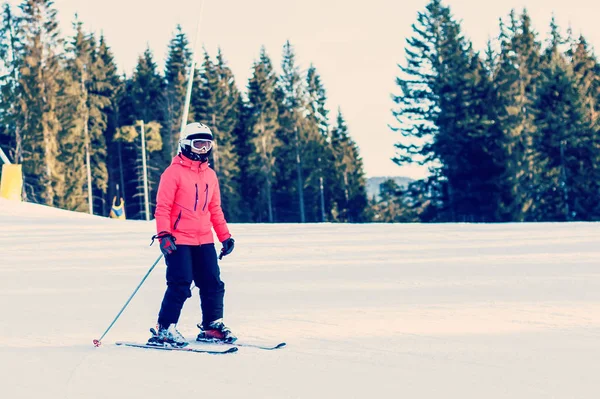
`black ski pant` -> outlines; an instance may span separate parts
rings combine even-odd
[[[158,319],[159,325],[166,326],[178,322],[184,302],[192,296],[190,287],[193,280],[200,292],[200,301],[204,325],[223,317],[223,301],[225,289],[220,277],[220,272],[217,260],[217,256],[214,244],[205,244],[200,246],[177,245],[177,250],[165,257],[167,268],[166,274],[167,288],[161,306]]]

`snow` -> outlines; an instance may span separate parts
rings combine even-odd
[[[160,253],[156,245],[149,247],[154,222],[112,220],[0,199],[0,380],[3,398],[181,398],[188,393],[208,398],[589,398],[598,396],[600,385],[595,378],[600,357],[600,326],[599,223],[474,225],[462,224],[428,225],[270,225],[230,224],[237,249],[220,263],[226,286],[226,321],[236,334],[249,340],[287,341],[288,347],[272,352],[243,347],[235,354],[220,356],[115,347],[115,340],[146,341],[153,326],[164,289],[165,264],[161,261],[98,349],[91,342],[101,336]],[[194,338],[200,317],[196,290],[184,308],[178,329],[189,338]]]

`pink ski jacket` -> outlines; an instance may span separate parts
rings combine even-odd
[[[221,206],[220,190],[216,173],[209,167],[207,162],[203,163],[191,160],[181,154],[173,158],[172,163],[162,174],[158,190],[155,214],[157,233],[164,231],[171,233],[176,239],[176,244],[189,245],[200,245],[214,242],[213,235],[211,228],[214,228],[218,238],[221,242],[231,237]]]

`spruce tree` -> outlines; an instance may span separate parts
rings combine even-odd
[[[485,99],[489,84],[484,68],[478,54],[472,51],[470,44],[463,38],[459,24],[453,20],[448,10],[443,13],[440,38],[437,42],[439,59],[432,59],[432,63],[438,75],[432,89],[436,96],[440,112],[435,117],[434,122],[438,129],[431,147],[441,165],[440,172],[443,177],[439,181],[444,205],[442,214],[445,220],[458,221],[482,221],[488,219],[491,210],[487,208],[489,190],[488,177],[492,166],[489,162],[487,129],[489,125],[485,111]]]
[[[580,192],[576,193],[576,198],[572,204],[573,217],[578,220],[600,220],[600,205],[596,199],[600,192],[600,64],[589,48],[585,38],[581,35],[578,40],[571,43],[571,47],[567,53],[573,73],[572,80],[575,90],[580,101],[581,111],[583,117],[578,134],[585,146],[579,149],[580,153],[577,157],[581,163],[581,166],[573,177],[573,188]]]
[[[237,106],[238,120],[232,133],[233,141],[238,159],[239,175],[238,177],[240,202],[238,208],[243,211],[238,214],[237,222],[244,223],[257,221],[258,217],[255,210],[258,205],[258,193],[261,188],[254,185],[257,183],[247,178],[251,173],[249,163],[249,156],[251,149],[249,141],[251,138],[250,129],[250,111],[248,101],[246,96],[242,95]]]
[[[164,144],[163,149],[165,159],[170,162],[171,158],[177,154],[179,137],[181,128],[183,109],[185,101],[187,82],[187,72],[191,63],[191,52],[189,48],[189,42],[180,25],[178,24],[175,35],[171,40],[165,67],[165,78],[166,82],[165,93],[165,107],[164,126],[162,131]]]
[[[416,213],[409,205],[403,191],[394,180],[390,179],[380,184],[379,198],[374,198],[371,205],[373,214],[372,220],[375,222],[386,223],[399,223],[414,222],[418,221]]]
[[[135,118],[146,122],[155,121],[160,121],[163,119],[164,91],[164,83],[163,78],[157,70],[157,66],[151,51],[148,47],[139,59],[134,73],[132,79],[131,96],[133,101],[134,113]]]
[[[306,190],[305,195],[308,220],[323,222],[331,217],[333,187],[335,183],[336,175],[333,171],[333,155],[330,145],[328,111],[326,104],[327,98],[325,88],[315,67],[311,65],[307,71],[306,82],[305,114],[306,138],[303,143],[303,151],[305,155],[303,164]]]
[[[145,214],[144,183],[142,149],[142,130],[144,134],[146,150],[149,196],[149,219],[153,214],[156,205],[154,201],[156,197],[155,192],[157,188],[159,180],[157,180],[162,172],[152,161],[156,159],[162,149],[161,125],[155,121],[144,123],[140,119],[133,125],[120,126],[116,131],[113,140],[120,143],[124,144],[123,154],[125,167],[131,167],[133,171],[126,174],[127,194],[131,192],[130,196],[132,200],[137,200],[135,204],[130,204],[128,213],[135,219],[143,219],[147,216]]]
[[[116,134],[115,139],[122,144],[121,158],[123,161],[125,173],[125,188],[127,198],[136,199],[127,203],[127,213],[134,218],[143,219],[145,211],[143,193],[143,163],[141,149],[141,120],[146,125],[152,125],[154,129],[146,129],[147,160],[150,209],[150,214],[154,213],[156,194],[161,175],[167,165],[162,154],[162,138],[159,133],[163,126],[159,122],[163,120],[164,100],[164,79],[158,72],[151,50],[147,49],[139,59],[132,77],[125,84],[125,93],[120,100],[120,127]]]
[[[60,73],[60,84],[58,112],[61,124],[61,129],[59,137],[61,162],[69,166],[65,171],[65,195],[57,201],[57,206],[70,210],[84,212],[89,210],[88,202],[87,161],[87,154],[91,145],[89,130],[90,111],[88,102],[89,96],[89,73],[91,62],[91,54],[93,50],[90,45],[90,41],[86,38],[81,21],[74,21],[75,36],[68,41],[66,51],[68,56],[64,70]]]
[[[23,41],[18,87],[23,102],[27,105],[19,110],[22,127],[22,147],[16,161],[23,164],[24,186],[24,195],[27,200],[55,206],[56,200],[64,195],[62,184],[64,167],[58,160],[58,134],[60,127],[57,115],[57,96],[59,88],[57,80],[60,70],[58,47],[60,43],[56,11],[51,0],[26,0],[19,6],[22,14],[18,35]]]
[[[137,184],[137,179],[134,174],[136,159],[140,156],[135,146],[133,143],[134,139],[129,137],[134,135],[129,127],[135,125],[137,120],[135,113],[134,100],[132,95],[133,91],[133,78],[124,76],[121,89],[116,98],[117,103],[116,106],[117,112],[115,120],[115,130],[112,139],[113,148],[117,159],[113,159],[116,169],[115,174],[118,178],[119,191],[124,199],[127,218],[140,218],[141,212],[139,201],[134,201],[133,196],[138,195]]]
[[[422,186],[431,197],[427,204],[443,217],[444,208],[448,206],[448,199],[441,195],[444,176],[440,156],[435,145],[441,146],[437,139],[440,129],[436,121],[442,111],[439,96],[442,83],[441,69],[445,66],[439,62],[444,60],[440,54],[443,50],[439,45],[444,39],[443,28],[450,23],[449,9],[443,6],[440,1],[434,0],[429,2],[424,11],[418,13],[417,22],[413,25],[414,35],[407,40],[405,67],[399,65],[400,75],[395,79],[401,93],[392,97],[396,107],[393,111],[393,115],[398,122],[397,127],[391,127],[393,131],[400,133],[401,138],[395,145],[397,152],[393,161],[399,165],[416,164],[429,166],[431,177],[424,181]]]
[[[542,58],[540,79],[535,107],[538,111],[535,122],[536,130],[533,140],[533,145],[535,149],[535,166],[533,178],[533,187],[535,198],[530,214],[531,220],[540,220],[563,221],[571,219],[570,202],[569,195],[573,195],[571,186],[572,172],[569,167],[568,157],[572,147],[578,139],[577,134],[581,126],[579,112],[580,108],[572,80],[572,74],[565,58],[560,49],[562,42],[558,29],[553,20],[551,27],[551,41]]]
[[[118,124],[118,119],[119,115],[118,104],[119,97],[122,93],[123,89],[123,83],[118,73],[112,52],[106,42],[105,38],[101,35],[99,40],[99,44],[97,50],[97,66],[100,70],[100,74],[101,78],[98,83],[102,94],[105,99],[102,111],[106,119],[106,124],[103,133],[107,151],[106,158],[108,186],[105,195],[105,204],[102,214],[108,215],[112,204],[112,200],[114,196],[123,197],[122,191],[123,185],[120,171],[119,152],[119,146],[121,145],[113,140]]]
[[[89,74],[88,102],[90,111],[89,126],[89,131],[91,143],[91,161],[94,198],[103,200],[107,193],[109,181],[108,168],[107,140],[108,120],[111,112],[110,108],[117,89],[114,85],[113,66],[105,64],[104,58],[94,35],[90,35],[91,59]],[[103,214],[103,201],[95,201],[94,207],[96,213]]]
[[[331,146],[333,150],[335,159],[335,169],[340,172],[340,181],[336,188],[334,195],[334,200],[335,204],[333,214],[335,220],[346,222],[363,222],[367,219],[365,213],[368,204],[366,190],[366,179],[364,173],[362,160],[359,154],[358,147],[349,135],[348,127],[341,111],[338,109],[336,123],[331,131]]]
[[[241,97],[231,70],[227,65],[220,48],[214,63],[205,51],[204,62],[199,77],[199,81],[192,104],[195,119],[208,125],[213,132],[215,138],[213,145],[211,165],[219,177],[222,205],[226,217],[232,221],[238,220],[242,212],[239,205],[241,200],[239,192],[239,169],[238,160],[233,133],[236,128],[238,121],[239,104]]]
[[[160,176],[170,162],[165,162],[162,152],[158,152],[162,149],[161,123],[164,119],[164,79],[159,73],[151,51],[147,49],[139,63],[133,76],[135,114],[139,115],[138,120],[144,121],[145,126],[147,157],[147,167],[149,191],[150,214],[153,215]],[[141,135],[139,140],[135,140],[139,155],[136,159],[137,181],[137,192],[140,199],[140,216],[144,211],[142,206],[143,200],[143,173],[141,153]],[[136,120],[136,129],[141,129]]]
[[[316,69],[317,68],[310,64],[306,77],[306,83],[307,107],[309,112],[308,116],[318,128],[319,132],[323,137],[327,138],[329,130],[329,119],[328,114],[329,112],[326,106],[327,97],[325,88]]]
[[[501,50],[498,60],[498,69],[495,74],[496,98],[494,105],[497,111],[495,120],[504,135],[503,146],[506,158],[504,162],[506,168],[505,173],[500,182],[502,202],[499,219],[507,221],[522,221],[531,220],[533,214],[532,207],[535,203],[534,183],[536,150],[533,144],[533,139],[536,134],[536,128],[534,120],[536,114],[535,105],[541,55],[541,47],[532,28],[530,18],[525,10],[518,20],[514,10],[510,15],[510,25],[501,32]]]
[[[276,95],[278,99],[279,109],[278,123],[280,127],[277,132],[277,137],[281,144],[275,153],[277,173],[277,179],[275,193],[275,218],[280,221],[305,223],[306,219],[304,200],[303,156],[301,140],[305,137],[307,132],[303,128],[302,124],[303,114],[303,82],[299,68],[296,64],[295,54],[292,46],[288,40],[283,47],[282,72],[278,78],[278,88]]]
[[[248,83],[248,120],[246,134],[238,147],[243,152],[240,152],[242,190],[245,198],[253,198],[246,206],[252,209],[255,221],[263,221],[274,222],[273,189],[276,177],[275,160],[275,153],[280,143],[276,135],[278,128],[278,105],[275,99],[275,94],[277,79],[271,61],[263,47],[258,61],[254,63],[253,74]],[[253,200],[258,197],[259,201]]]
[[[61,74],[60,117],[62,127],[60,136],[61,152],[61,160],[68,165],[78,165],[78,168],[67,168],[65,175],[65,187],[69,193],[62,198],[62,206],[70,210],[89,211],[89,202],[91,197],[93,213],[105,214],[104,203],[108,185],[106,130],[108,117],[106,109],[110,104],[113,93],[113,87],[107,76],[107,69],[101,56],[94,36],[85,33],[81,22],[74,22],[75,35],[67,44],[67,58],[65,67]],[[91,180],[88,185],[88,172]]]
[[[493,221],[495,211],[492,199],[497,191],[493,182],[494,177],[501,173],[497,144],[498,133],[490,129],[491,116],[487,110],[491,94],[491,79],[478,55],[462,34],[460,24],[452,17],[450,9],[437,0],[431,0],[424,12],[418,13],[417,22],[413,27],[414,36],[407,40],[406,65],[400,66],[401,74],[396,81],[401,93],[392,98],[397,105],[393,113],[398,123],[392,129],[402,134],[402,139],[395,145],[398,151],[394,161],[400,165],[415,163],[429,166],[431,176],[412,187],[425,189],[424,195],[429,197],[427,213],[435,216],[433,220],[454,221]]]
[[[22,96],[19,85],[19,71],[23,61],[23,44],[20,36],[16,33],[20,32],[19,19],[14,15],[14,11],[8,3],[3,5],[0,23],[0,146],[8,156],[16,160],[22,159],[22,149],[23,144],[22,131],[23,125],[20,117],[25,110],[26,105],[20,100]]]

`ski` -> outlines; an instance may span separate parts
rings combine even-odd
[[[230,345],[236,347],[247,347],[260,349],[267,350],[274,350],[282,348],[287,345],[284,341],[273,345],[264,344],[260,344],[251,342],[238,341],[237,338],[233,342],[229,342],[221,340],[214,338],[204,338],[199,335],[194,342],[200,343],[215,344],[226,345]],[[202,324],[198,322],[197,327],[201,330],[201,334],[203,330]]]
[[[239,347],[248,347],[266,350],[274,350],[282,348],[286,346],[286,343],[284,342],[279,343],[275,345],[264,345],[252,343],[240,342],[235,342],[231,344],[231,345]]]
[[[159,346],[155,346],[137,343],[131,342],[116,342],[116,346],[123,346],[139,348],[146,349],[153,349],[169,351],[177,351],[198,353],[217,354],[224,354],[233,353],[239,350],[237,347],[230,347],[224,350],[210,349],[205,349],[190,347],[186,346],[186,347]]]
[[[247,347],[260,349],[267,350],[274,350],[282,348],[286,346],[286,342],[282,342],[275,345],[265,345],[247,342],[240,342],[236,341],[232,342],[226,342],[214,339],[198,339],[194,342],[199,343],[225,345],[229,345],[233,347]]]

